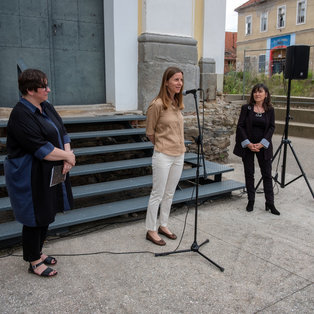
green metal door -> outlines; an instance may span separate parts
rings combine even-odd
[[[45,1],[39,0],[2,0],[0,8],[0,84],[1,90],[0,107],[12,107],[18,99],[17,80],[17,60],[21,59],[27,67],[40,69],[47,74],[52,91],[49,98],[54,105],[72,105],[105,103],[105,89],[104,40],[103,0],[49,0]]]

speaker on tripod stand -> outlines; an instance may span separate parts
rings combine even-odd
[[[280,145],[276,151],[272,159],[272,163],[279,153],[279,160],[280,158],[282,147],[284,150],[282,164],[281,181],[278,180],[278,173],[273,177],[274,181],[280,184],[281,188],[283,188],[303,176],[314,199],[314,194],[309,182],[293,147],[290,140],[288,138],[289,122],[291,118],[290,115],[290,104],[291,82],[292,79],[300,80],[303,79],[307,79],[308,73],[309,58],[310,52],[310,47],[305,45],[295,45],[287,47],[286,55],[286,60],[284,74],[284,78],[288,80],[287,103],[285,124],[284,133]],[[285,183],[286,166],[287,150],[288,146],[289,146],[297,163],[302,174],[289,182]],[[256,191],[261,181],[260,180],[255,189]]]
[[[295,44],[295,46],[291,46],[287,47],[286,54],[286,61],[285,65],[284,78],[287,79],[295,79],[299,80],[302,79],[306,79],[308,75],[308,71],[309,59],[310,48],[309,46],[301,45],[296,46]]]

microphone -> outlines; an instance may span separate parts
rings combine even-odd
[[[184,90],[183,89],[182,94],[185,96],[189,94],[194,94],[198,91],[202,89],[199,88],[197,89]]]

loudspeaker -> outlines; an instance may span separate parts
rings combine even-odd
[[[310,47],[305,45],[293,45],[286,48],[286,59],[284,75],[285,79],[306,79],[308,75],[309,56],[310,52]]]

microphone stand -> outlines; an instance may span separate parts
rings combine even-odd
[[[220,266],[209,258],[199,251],[200,247],[209,242],[209,238],[200,244],[197,243],[197,232],[198,210],[198,195],[199,179],[200,157],[200,150],[202,147],[202,152],[203,154],[202,136],[199,115],[197,99],[196,90],[193,94],[195,102],[196,111],[198,127],[198,131],[199,135],[193,139],[197,142],[196,143],[198,148],[197,150],[196,181],[196,187],[195,210],[194,233],[194,241],[189,249],[173,251],[160,253],[155,253],[155,257],[160,256],[165,256],[173,254],[189,252],[196,252],[218,268],[222,273],[224,270],[224,268]],[[204,153],[203,156],[204,158]],[[205,173],[205,168],[204,171]]]

